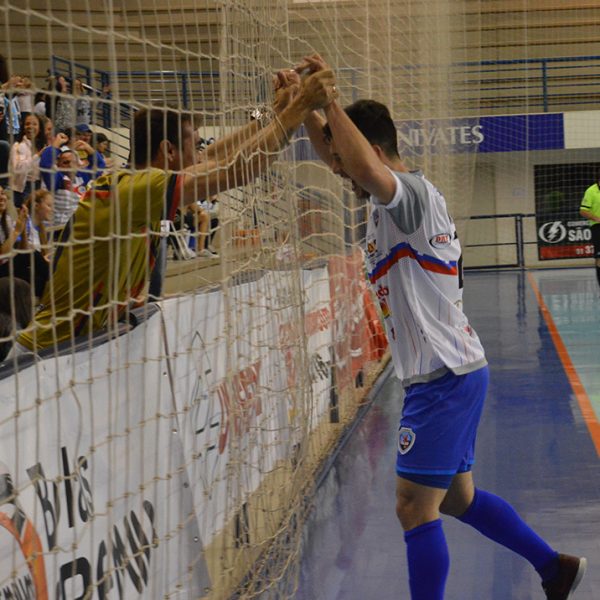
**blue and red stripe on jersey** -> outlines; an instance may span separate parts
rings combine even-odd
[[[458,275],[458,270],[457,261],[445,261],[429,255],[419,253],[406,242],[402,242],[391,248],[387,256],[378,262],[373,270],[369,275],[369,279],[372,284],[388,273],[391,268],[403,258],[409,258],[417,261],[422,268],[429,271],[445,275]]]

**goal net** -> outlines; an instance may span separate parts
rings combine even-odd
[[[218,144],[250,121],[250,112],[272,106],[272,74],[318,51],[335,70],[342,104],[369,97],[387,104],[399,128],[401,152],[411,168],[422,168],[443,192],[463,236],[470,213],[475,155],[468,147],[478,135],[479,87],[460,64],[479,57],[479,12],[472,2],[457,0],[314,0],[310,1],[142,0],[2,0],[4,145],[8,157],[0,174],[6,195],[2,221],[4,282],[0,320],[5,360],[0,367],[0,593],[7,597],[119,598],[292,598],[297,581],[303,528],[319,469],[355,416],[372,382],[385,366],[386,350],[378,307],[367,288],[362,255],[367,209],[317,158],[302,128],[272,163],[250,157],[239,181],[221,177],[213,195],[201,192],[189,211],[177,190],[181,180],[164,170],[174,156],[184,155],[184,131],[191,126],[197,136],[194,152],[229,151]],[[180,134],[155,148],[151,139],[174,122]],[[135,152],[129,130],[139,114],[148,115],[136,132]]]

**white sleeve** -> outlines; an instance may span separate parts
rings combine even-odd
[[[391,171],[396,181],[396,191],[394,196],[389,204],[382,204],[377,198],[372,197],[373,203],[390,212],[396,226],[402,231],[407,234],[411,234],[419,228],[423,220],[423,216],[428,195],[426,187],[420,177],[411,173],[402,173]]]

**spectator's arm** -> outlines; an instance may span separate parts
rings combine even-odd
[[[104,156],[99,152],[95,150],[93,157],[94,177],[98,177],[102,175],[103,171],[107,168],[106,162]]]
[[[248,139],[241,137],[242,142],[236,146],[232,144],[231,151],[223,156],[218,155],[214,160],[207,160],[185,171],[184,178],[183,203],[189,204],[199,199],[207,198],[223,190],[245,185],[253,180],[272,163],[281,149],[289,142],[292,135],[313,110],[326,106],[331,103],[336,94],[334,83],[335,79],[333,73],[326,68],[305,79],[299,92],[271,122]],[[247,133],[250,126],[241,129]]]
[[[240,128],[230,134],[207,146],[203,152],[202,157],[204,161],[217,160],[234,152],[236,148],[256,134],[260,129],[261,125],[259,121],[255,120]]]
[[[58,173],[53,173],[52,170],[59,152],[58,148],[51,146],[47,146],[42,152],[40,156],[40,161],[39,165],[42,179],[47,189],[53,191],[59,187],[57,183],[57,177]]]

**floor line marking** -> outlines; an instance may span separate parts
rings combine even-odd
[[[552,339],[555,347],[575,396],[577,400],[580,410],[598,454],[600,457],[600,424],[598,421],[593,407],[585,389],[573,364],[563,341],[554,322],[552,315],[543,298],[536,281],[531,273],[527,271],[527,277],[535,295],[541,312]]]

